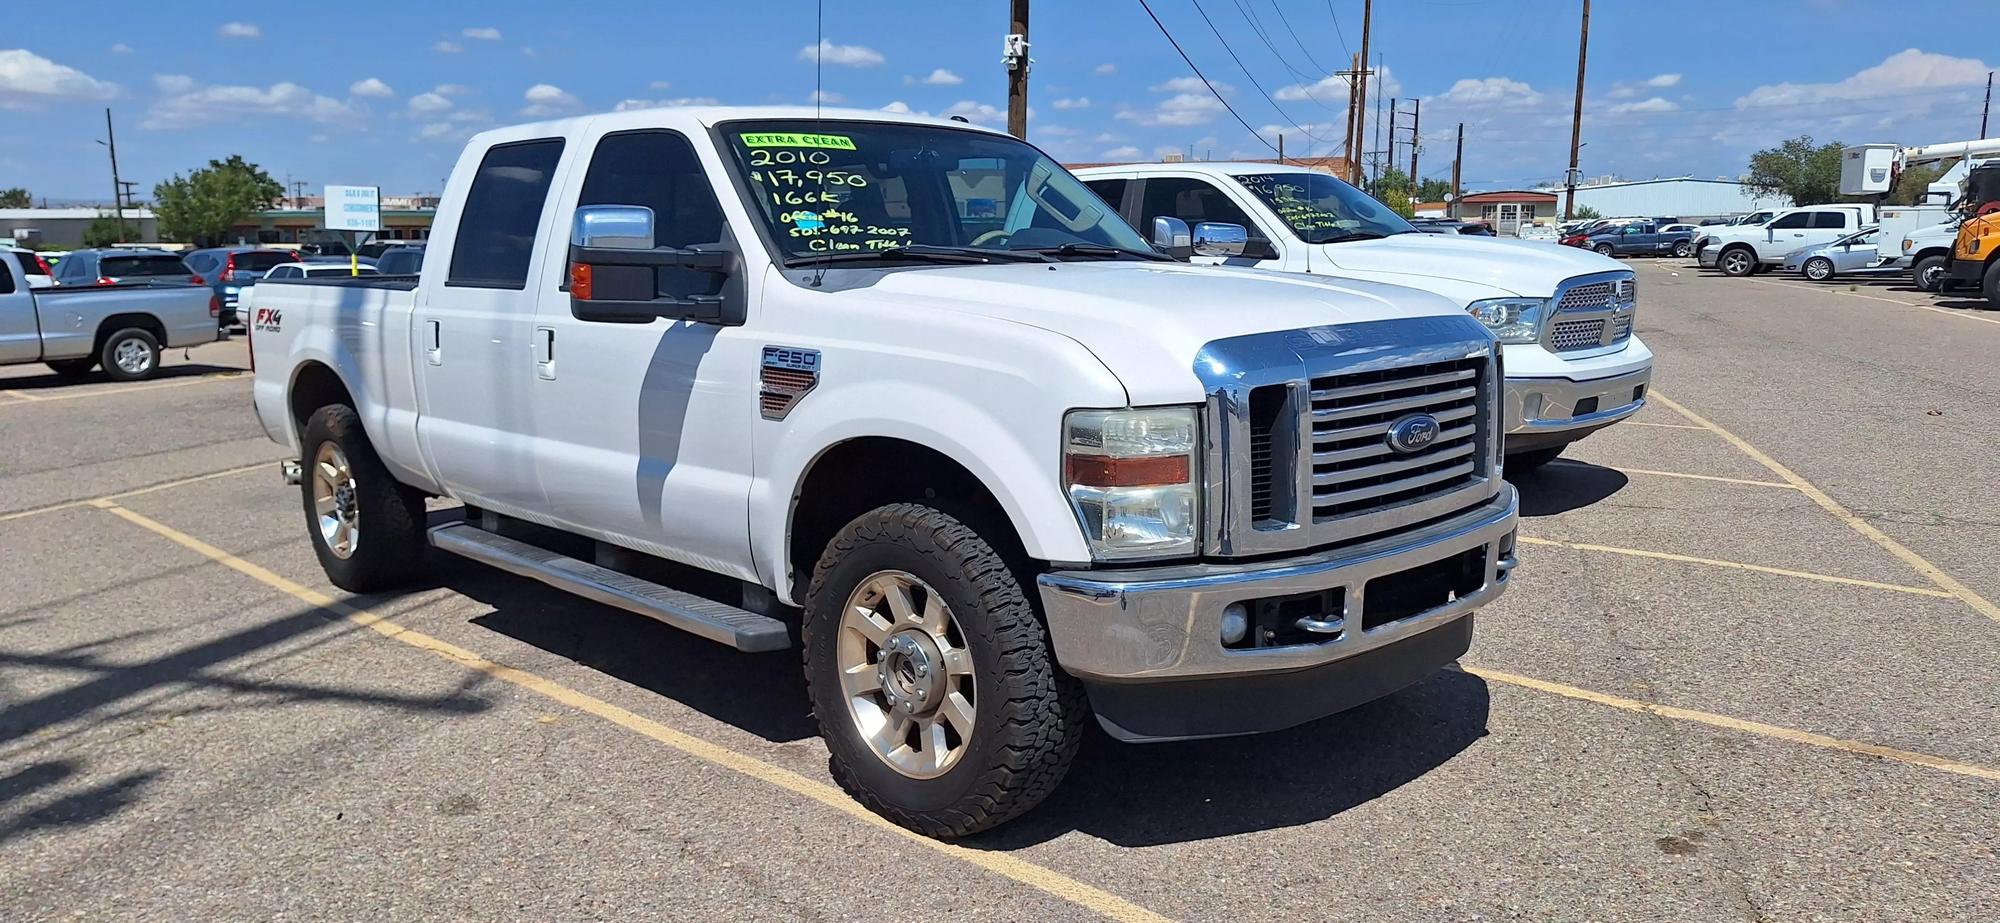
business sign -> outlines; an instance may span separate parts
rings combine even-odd
[[[330,230],[345,231],[381,231],[379,187],[369,186],[346,186],[330,185],[325,187],[325,227]]]

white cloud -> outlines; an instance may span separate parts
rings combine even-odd
[[[1080,130],[1064,126],[1051,125],[1049,126],[1037,126],[1035,130],[1037,135],[1053,137],[1073,137],[1081,134]]]
[[[1668,88],[1676,86],[1681,82],[1682,75],[1678,73],[1667,73],[1654,76],[1643,82],[1645,86],[1653,88]]]
[[[988,104],[967,100],[953,103],[939,114],[944,117],[961,116],[974,123],[985,123],[1006,122],[1006,110]]]
[[[1063,98],[1055,100],[1051,105],[1058,110],[1067,110],[1088,108],[1091,104],[1089,97],[1077,97],[1075,98]]]
[[[1329,106],[1345,106],[1348,87],[1346,78],[1335,76],[1328,76],[1309,85],[1303,84],[1293,84],[1281,87],[1273,93],[1274,98],[1281,101],[1299,101],[1311,99]]]
[[[682,97],[665,99],[628,99],[622,100],[614,106],[613,111],[626,111],[642,109],[690,106],[711,106],[720,104],[717,99],[709,97]]]
[[[1151,110],[1124,110],[1117,113],[1116,118],[1134,121],[1146,126],[1189,126],[1207,123],[1224,111],[1224,105],[1212,95],[1204,93],[1180,93],[1160,102]]]
[[[1441,98],[1447,103],[1471,106],[1498,106],[1518,108],[1533,106],[1541,102],[1544,96],[1526,83],[1502,77],[1458,80]]]
[[[440,40],[431,46],[432,50],[440,53],[453,54],[461,52],[463,50],[462,46],[454,42],[447,40]]]
[[[260,38],[262,34],[260,27],[254,24],[235,21],[224,23],[217,31],[218,36],[225,38],[236,38],[253,39]]]
[[[1108,62],[1098,65],[1092,69],[1091,74],[1098,76],[1107,76],[1117,74],[1117,66],[1113,63]]]
[[[664,80],[656,80],[649,83],[649,89],[656,91],[665,90],[671,88],[671,83]]]
[[[435,86],[431,92],[444,96],[463,96],[471,93],[472,89],[468,86],[461,84],[448,83]]]
[[[893,101],[881,107],[880,110],[886,112],[906,114],[912,111],[908,104],[900,100],[898,101]]]
[[[318,123],[348,123],[357,121],[357,113],[347,104],[290,82],[281,82],[268,87],[218,85],[190,88],[183,92],[160,99],[149,108],[141,127],[151,129],[175,129],[233,119],[277,116],[299,118]]]
[[[929,85],[956,85],[964,83],[963,78],[945,68],[936,68],[928,75],[921,79],[922,83]]]
[[[350,95],[362,97],[385,98],[395,96],[393,88],[376,77],[370,77],[352,84],[348,87]]]
[[[412,112],[423,113],[432,113],[441,112],[453,108],[453,102],[444,96],[434,92],[429,92],[413,96],[408,102],[408,107]]]
[[[1126,145],[1101,151],[1100,157],[1109,160],[1126,160],[1139,157],[1143,152],[1137,147]]]
[[[491,115],[483,111],[454,111],[441,119],[421,125],[415,135],[416,140],[461,142],[466,138],[488,126],[492,121]]]
[[[180,94],[188,92],[196,86],[196,81],[190,76],[178,74],[158,74],[153,76],[152,80],[156,88],[162,93],[175,94]]]
[[[1642,101],[1621,103],[1609,107],[1606,112],[1612,115],[1617,115],[1631,113],[1656,113],[1677,111],[1680,107],[1671,100],[1655,96]]]
[[[41,104],[62,101],[110,99],[118,94],[118,87],[113,83],[101,81],[73,68],[59,64],[23,49],[0,51],[0,108],[38,108]]]
[[[521,114],[530,117],[549,117],[577,108],[581,103],[576,97],[551,84],[536,84],[524,92],[524,99],[529,105],[520,110]]]
[[[130,54],[133,50],[130,46],[122,42],[111,45],[109,51],[115,54]]]
[[[808,102],[813,102],[829,104],[835,104],[845,101],[845,97],[837,92],[821,90],[815,90],[808,98]]]
[[[1122,142],[1125,138],[1109,131],[1100,133],[1092,139],[1094,143],[1106,144]]]
[[[462,30],[461,34],[464,38],[485,41],[498,41],[502,39],[502,34],[499,29],[492,27],[469,27]]]
[[[882,64],[886,59],[881,53],[861,45],[837,45],[823,38],[817,46],[809,45],[801,49],[798,55],[799,60],[810,61],[819,60],[829,64],[857,67],[870,67]]]
[[[1908,49],[1889,56],[1882,62],[1835,83],[1805,84],[1784,83],[1760,86],[1734,101],[1737,108],[1746,109],[1764,106],[1794,105],[1891,95],[1901,92],[1969,85],[1982,83],[1992,66],[1978,60]]]
[[[531,46],[522,46],[519,50],[522,55],[531,59],[537,59],[539,56],[535,48]]]
[[[1193,76],[1182,76],[1148,87],[1151,92],[1188,93],[1209,93],[1209,84],[1204,84],[1201,78]],[[1234,86],[1216,81],[1211,83],[1216,92],[1227,94],[1233,92]]]

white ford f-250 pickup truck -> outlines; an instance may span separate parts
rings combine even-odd
[[[1063,776],[1090,713],[1122,740],[1165,740],[1268,731],[1319,717],[1414,683],[1468,648],[1473,610],[1498,596],[1513,565],[1517,496],[1500,478],[1498,345],[1459,305],[1412,289],[1181,264],[1160,254],[1055,161],[1008,135],[948,121],[827,109],[640,110],[501,129],[474,137],[451,175],[418,278],[262,281],[246,292],[258,416],[271,437],[294,450],[310,540],[334,584],[362,592],[410,577],[426,543],[754,652],[798,645],[836,779],[863,803],[911,829],[946,837],[988,828],[1034,806]],[[427,495],[462,500],[467,514],[426,524]]]
[[[1590,251],[1471,236],[1424,234],[1362,191],[1329,174],[1295,166],[1252,163],[1156,163],[1085,168],[1076,174],[1159,244],[1170,235],[1187,235],[1194,260],[1403,285],[1442,295],[1484,322],[1504,344],[1506,466],[1519,471],[1555,461],[1566,445],[1639,412],[1652,376],[1653,355],[1634,333],[1638,294],[1632,270]],[[1212,239],[1219,226],[1245,226],[1244,240],[1231,243]]]

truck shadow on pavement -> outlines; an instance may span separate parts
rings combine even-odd
[[[97,368],[85,376],[67,377],[52,373],[0,379],[0,389],[35,392],[53,390],[79,385],[113,383],[112,379]],[[169,366],[162,365],[146,382],[206,376],[214,374],[247,372],[247,369],[203,363],[189,363]]]
[[[1505,478],[1519,491],[1520,515],[1525,518],[1553,516],[1595,504],[1613,495],[1629,483],[1628,476],[1618,470],[1579,461],[1561,459],[1538,468],[1518,473],[1509,470]]]

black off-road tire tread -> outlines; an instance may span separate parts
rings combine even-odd
[[[1991,309],[2000,310],[2000,259],[1989,263],[1984,273],[1982,284],[1985,296]]]
[[[817,562],[806,600],[802,634],[808,689],[824,737],[844,732],[845,714],[822,715],[812,688],[811,653],[823,633],[838,632],[837,611],[815,619],[829,592],[839,595],[832,605],[843,605],[850,588],[828,588],[829,573],[846,556],[873,542],[895,542],[931,558],[961,594],[979,600],[980,614],[954,613],[961,632],[981,631],[983,642],[997,653],[1006,692],[1000,729],[996,760],[986,767],[969,794],[950,807],[932,812],[911,812],[886,802],[861,782],[838,757],[831,762],[835,781],[861,804],[901,826],[941,840],[985,831],[1029,811],[1053,792],[1065,776],[1085,735],[1087,700],[1080,683],[1057,668],[1048,636],[1013,569],[978,532],[942,510],[916,503],[897,503],[878,508],[850,522],[830,543]]]
[[[372,593],[405,584],[420,568],[427,545],[424,498],[421,493],[396,481],[376,453],[354,408],[336,403],[322,407],[308,416],[302,439],[302,463],[307,467],[299,489],[309,529],[309,538],[329,580],[342,589],[356,593]],[[355,555],[345,560],[333,556],[319,536],[311,508],[312,464],[321,443],[330,439],[340,445],[357,479],[363,539]]]
[[[108,377],[116,381],[135,381],[148,379],[158,375],[163,347],[159,340],[151,331],[138,327],[127,327],[111,332],[98,347],[97,360]],[[129,334],[136,334],[144,337],[150,345],[152,352],[152,361],[147,371],[139,375],[132,375],[119,368],[111,356],[113,346]]]

